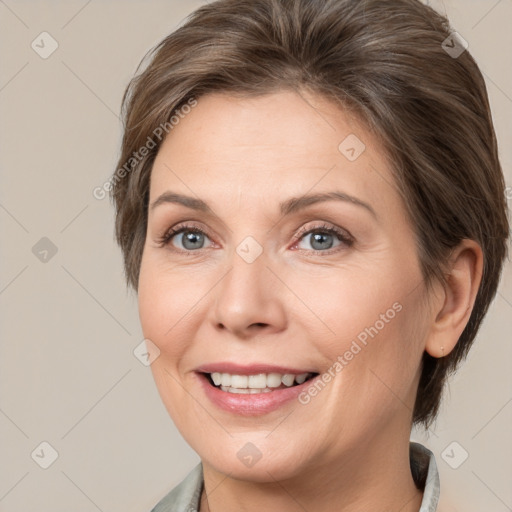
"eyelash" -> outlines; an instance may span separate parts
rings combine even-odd
[[[314,226],[310,228],[302,227],[294,237],[293,247],[305,236],[315,232],[326,233],[334,236],[347,247],[353,246],[354,240],[348,233],[338,228],[323,223],[322,225]],[[206,231],[194,225],[188,224],[181,224],[170,229],[157,239],[157,243],[159,247],[164,247],[170,244],[171,240],[180,233],[188,231],[201,234],[209,238],[211,238]],[[341,245],[324,251],[318,250],[303,250],[308,253],[312,253],[324,255],[328,255],[341,250]],[[191,256],[202,249],[184,251],[176,248],[172,248],[178,252],[185,253]]]
[[[157,243],[159,247],[163,247],[169,245],[173,237],[183,232],[190,231],[195,233],[199,233],[210,238],[208,234],[202,229],[194,225],[188,224],[183,224],[172,228],[165,232],[162,236],[158,238]],[[197,251],[183,251],[189,253],[198,252]],[[177,251],[180,251],[180,249],[173,248]]]
[[[355,240],[346,232],[336,227],[325,224],[314,226],[309,228],[303,227],[299,231],[294,237],[293,247],[305,236],[315,232],[326,233],[335,236],[343,244],[348,247],[352,246]],[[329,255],[342,250],[342,245],[322,251],[313,249],[309,250],[303,250],[309,253],[324,255]]]

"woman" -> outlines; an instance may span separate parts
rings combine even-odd
[[[445,378],[465,358],[498,286],[509,230],[503,180],[484,81],[462,38],[451,32],[446,20],[416,0],[235,0],[222,0],[205,5],[155,48],[148,66],[131,81],[124,96],[125,129],[118,168],[111,181],[116,210],[116,237],[123,251],[127,281],[138,293],[140,318],[158,390],[168,411],[186,441],[201,456],[201,463],[153,511],[311,510],[317,511],[441,511],[437,470],[432,452],[409,440],[412,424],[429,426],[436,417]]]

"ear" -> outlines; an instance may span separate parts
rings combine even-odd
[[[452,252],[447,270],[447,283],[443,288],[443,292],[434,302],[436,308],[432,311],[435,316],[426,342],[425,349],[431,356],[438,358],[446,356],[454,349],[461,334],[469,321],[481,280],[483,268],[483,253],[477,242],[465,238]]]

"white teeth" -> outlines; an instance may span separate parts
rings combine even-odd
[[[295,378],[295,376],[291,374],[284,374],[281,379],[283,384],[289,387],[293,385]]]
[[[254,389],[250,388],[240,389],[232,387],[228,387],[220,386],[221,391],[226,391],[231,393],[240,394],[248,394],[265,393],[270,392],[273,390],[269,388],[259,389]]]
[[[256,375],[252,375],[248,376],[248,385],[244,386],[254,389],[262,389],[267,387],[266,384],[266,375],[264,374],[258,374]],[[235,387],[233,384],[232,382],[232,386]]]
[[[231,375],[226,373],[222,373],[224,374],[221,374],[221,384],[224,386],[230,386],[231,384]]]
[[[308,375],[308,373],[302,373],[304,374],[297,375],[295,378],[295,379],[298,384],[302,384],[306,379]]]
[[[248,386],[248,380],[253,377],[249,377],[245,375],[232,375],[231,377],[231,381],[230,386],[234,388],[238,388],[238,389],[250,387],[259,387],[257,386]]]
[[[216,386],[220,386],[223,391],[227,391],[235,393],[254,392],[265,392],[272,391],[272,388],[278,388],[282,385],[289,387],[293,386],[294,382],[301,384],[305,382],[307,378],[311,376],[311,373],[305,373],[296,375],[290,374],[282,374],[276,373],[249,375],[234,375],[226,373],[215,372],[210,374],[213,382]]]
[[[281,378],[281,374],[275,373],[271,373],[267,375],[266,379],[266,383],[268,387],[272,388],[276,388],[280,386],[282,382]]]

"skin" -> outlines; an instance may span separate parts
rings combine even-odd
[[[199,198],[210,204],[210,214],[169,202],[150,209],[139,281],[139,312],[143,332],[161,351],[151,367],[162,401],[186,441],[202,458],[206,491],[201,498],[201,511],[338,511],[349,512],[393,510],[418,512],[423,495],[414,485],[409,466],[409,436],[422,354],[426,350],[438,358],[451,352],[469,318],[481,275],[482,255],[477,243],[467,240],[453,253],[449,286],[437,286],[428,294],[422,279],[412,228],[383,149],[366,128],[340,107],[317,95],[284,91],[250,99],[215,93],[199,98],[197,106],[172,130],[158,152],[151,175],[150,206],[164,192],[171,191]],[[364,329],[371,326],[397,302],[403,309],[305,406],[294,400],[273,412],[249,418],[218,409],[204,394],[194,370],[201,364],[223,361],[246,363],[262,362],[326,372]],[[283,217],[279,212],[278,203],[294,196],[334,190],[345,192],[371,205],[376,215],[350,202],[324,201]],[[187,250],[181,233],[162,247],[158,240],[169,228],[186,222],[207,231],[203,247]],[[316,249],[310,234],[294,239],[301,228],[316,228],[321,235],[324,224],[342,229],[354,238],[350,245],[326,234],[330,249]],[[367,146],[357,159],[350,162],[337,148],[349,134],[354,134]],[[235,250],[248,235],[254,238],[264,251],[253,263],[247,263]],[[246,468],[236,454],[249,441],[263,454],[255,465]]]

